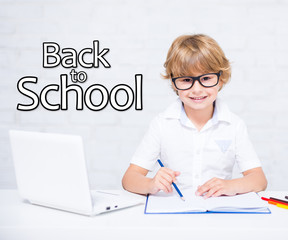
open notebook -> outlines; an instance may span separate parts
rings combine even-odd
[[[145,209],[145,214],[176,214],[199,213],[271,213],[268,207],[266,202],[262,201],[258,195],[254,192],[233,196],[227,196],[213,197],[206,199],[200,196],[195,196],[195,190],[187,189],[182,191],[185,201],[181,200],[177,192],[175,192],[168,194],[163,192],[159,192],[154,195],[148,195],[147,197]]]

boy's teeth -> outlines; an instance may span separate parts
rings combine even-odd
[[[204,98],[206,97],[192,97],[192,99],[199,100]]]

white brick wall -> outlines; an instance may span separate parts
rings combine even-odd
[[[206,33],[218,41],[233,64],[232,80],[220,94],[228,103],[231,109],[243,118],[247,123],[252,140],[258,153],[262,160],[263,166],[269,181],[269,189],[278,190],[288,189],[287,171],[288,167],[288,97],[287,93],[288,81],[288,62],[287,58],[288,48],[288,1],[256,0],[243,1],[213,0],[192,1],[188,0],[171,1],[157,0],[143,0],[139,1],[127,0],[89,1],[9,0],[0,0],[0,171],[0,188],[15,188],[16,186],[7,131],[12,128],[49,132],[72,133],[83,135],[89,166],[89,172],[93,187],[118,187],[121,183],[121,178],[135,149],[142,137],[151,119],[174,99],[175,95],[168,85],[160,76],[169,46],[178,35],[190,33]],[[17,92],[16,83],[22,76],[33,75],[39,77],[39,82],[34,89],[42,87],[50,83],[58,83],[60,73],[69,74],[70,70],[60,67],[53,69],[42,69],[42,42],[47,41],[55,41],[63,48],[72,47],[78,50],[92,46],[92,40],[100,40],[100,48],[109,48],[110,52],[106,56],[112,67],[108,69],[103,68],[87,70],[78,67],[77,71],[85,71],[88,75],[87,86],[98,82],[109,89],[122,82],[134,88],[134,74],[143,73],[144,103],[144,111],[134,111],[134,104],[129,111],[118,112],[109,107],[99,112],[73,110],[75,103],[69,102],[70,111],[49,112],[40,107],[36,110],[29,112],[16,111],[16,103],[28,100]],[[59,100],[59,95],[53,94],[53,101]]]

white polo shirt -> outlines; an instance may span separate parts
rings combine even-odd
[[[161,159],[165,167],[182,172],[177,178],[177,184],[183,187],[191,187],[195,188],[214,177],[225,179],[231,179],[234,165],[236,163],[241,172],[257,167],[261,166],[260,162],[249,138],[245,123],[237,116],[231,112],[221,99],[216,100],[213,116],[199,132],[187,116],[181,101],[179,98],[162,113],[161,113],[151,122],[148,130],[132,158],[131,163],[151,171],[157,166],[157,159]]]

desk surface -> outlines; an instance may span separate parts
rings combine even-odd
[[[80,215],[33,205],[25,203],[19,196],[17,190],[0,190],[0,239],[2,240],[51,239],[55,240],[62,239],[84,239],[82,240],[97,239],[156,239],[160,238],[164,239],[221,239],[251,239],[257,237],[261,239],[288,239],[288,210],[269,205],[272,214],[208,214],[144,215],[144,205],[137,206],[125,209],[103,214],[93,217],[88,217]],[[271,192],[261,192],[259,195],[267,197],[283,197],[287,192]]]

